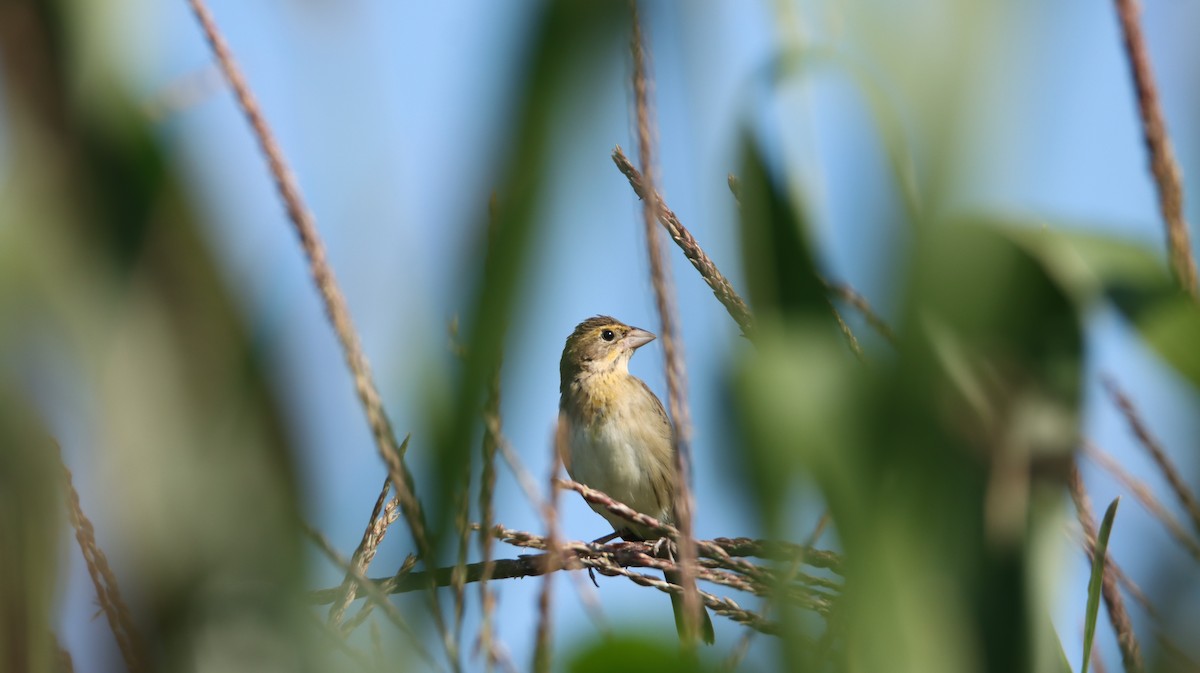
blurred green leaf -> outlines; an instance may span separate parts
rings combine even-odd
[[[1190,381],[1196,388],[1200,389],[1200,339],[1200,307],[1187,296],[1176,290],[1154,302],[1145,302],[1135,308],[1127,306],[1122,309],[1138,329],[1148,345],[1179,373]]]
[[[61,567],[59,544],[65,527],[63,475],[57,459],[58,449],[42,425],[38,414],[10,387],[10,383],[0,371],[0,542],[0,635],[0,660],[6,670],[42,672],[56,671],[57,654],[54,641],[57,570]]]
[[[530,39],[532,47],[525,67],[526,85],[516,102],[517,111],[511,136],[514,141],[494,172],[498,182],[494,227],[488,236],[481,236],[476,258],[462,268],[477,271],[471,308],[464,322],[466,350],[465,361],[447,400],[433,400],[433,413],[438,419],[435,485],[421,492],[431,507],[432,535],[447,529],[455,492],[465,470],[471,466],[485,389],[501,359],[509,319],[518,303],[517,286],[543,222],[537,211],[553,152],[548,140],[557,116],[571,96],[592,95],[592,89],[580,86],[591,78],[579,75],[608,55],[604,48],[629,25],[624,4],[558,0],[543,6],[540,20]],[[434,540],[441,547],[447,535]],[[486,201],[486,194],[479,195],[481,204]]]
[[[790,525],[789,494],[807,472],[815,473],[827,499],[853,503],[857,427],[853,416],[863,371],[839,332],[812,255],[803,208],[782,192],[755,140],[747,136],[743,141],[740,186],[743,252],[750,298],[756,315],[755,350],[746,353],[735,376],[739,416],[746,441],[732,466],[747,497],[755,504],[769,536],[784,536]],[[810,668],[816,654],[801,645],[810,639],[798,637],[803,626],[790,608],[775,611],[787,635],[782,641],[788,666]]]
[[[631,635],[619,634],[615,636],[597,639],[584,646],[569,657],[567,668],[571,673],[608,673],[612,671],[620,671],[630,673],[700,673],[717,670],[716,667],[686,656],[676,642]]]
[[[854,412],[861,402],[857,397],[863,375],[857,362],[848,355],[844,342],[824,324],[794,323],[787,328],[759,330],[756,351],[745,353],[737,383],[747,450],[738,463],[748,478],[747,493],[757,504],[769,534],[782,535],[788,493],[798,475],[809,471],[817,477],[827,499],[849,505],[857,494],[858,465],[856,451],[860,439]]]
[[[747,135],[742,144],[740,183],[742,250],[750,297],[757,319],[769,321],[787,316],[820,314],[833,324],[824,289],[818,278],[804,214],[779,188],[756,141]]]
[[[12,167],[0,187],[0,250],[6,262],[0,289],[0,347],[7,355],[0,368],[21,361],[20,375],[41,395],[23,400],[64,426],[79,445],[64,446],[66,455],[87,457],[74,467],[77,481],[93,493],[98,529],[133,616],[152,648],[149,666],[169,670],[184,666],[235,671],[264,666],[300,670],[314,666],[300,598],[305,566],[296,523],[299,519],[292,451],[262,345],[218,265],[173,162],[150,121],[130,99],[127,73],[102,60],[113,54],[94,48],[89,73],[111,73],[102,86],[76,86],[73,58],[98,44],[90,5],[17,1],[9,8],[23,18],[21,39],[5,42],[5,66],[21,62],[40,77],[4,77],[7,136],[21,140],[10,146]]]
[[[1112,298],[1119,303],[1125,298],[1132,300],[1148,295],[1155,296],[1172,289],[1173,283],[1160,255],[1139,244],[1099,234],[1059,227],[1052,228],[1034,223],[999,223],[995,226],[1008,231],[1008,236],[1042,261],[1047,269],[1081,306],[1104,297]]]
[[[1085,625],[1081,673],[1088,673],[1095,630],[1098,616],[1106,564],[1106,551],[1120,499],[1118,496],[1108,507],[1098,532],[1093,557],[1093,563],[1088,585],[1088,597],[1085,616]]]
[[[1200,309],[1174,282],[1161,255],[1137,243],[1101,235],[1041,227],[1009,227],[1009,235],[1041,260],[1060,283],[1070,291],[1078,305],[1087,306],[1103,299],[1112,303],[1135,327],[1149,346],[1196,387],[1200,388],[1200,350],[1194,346],[1200,342]]]

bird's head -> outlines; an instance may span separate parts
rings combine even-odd
[[[627,372],[630,358],[635,350],[655,339],[655,335],[645,330],[627,325],[609,316],[595,316],[580,323],[567,339],[560,363],[560,389],[565,390],[568,383],[579,376],[617,371]]]

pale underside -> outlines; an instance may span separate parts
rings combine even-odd
[[[567,405],[589,410],[590,418],[584,419],[564,410],[560,421],[567,424],[565,465],[572,479],[603,492],[636,510],[667,523],[674,523],[671,493],[673,463],[670,425],[657,399],[640,380],[626,373],[616,371],[591,377],[609,379],[605,381],[590,380],[572,388],[568,394],[578,396],[579,405]],[[591,505],[592,509],[602,516],[618,531],[629,529],[635,536],[651,539],[658,535],[610,513],[601,506]]]

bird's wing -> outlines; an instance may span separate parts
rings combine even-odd
[[[647,433],[646,444],[647,453],[652,458],[647,470],[654,492],[659,511],[658,517],[671,525],[675,524],[673,495],[675,486],[674,481],[675,466],[674,461],[675,445],[673,439],[673,426],[661,401],[641,379],[634,377],[647,397],[652,401],[660,424]]]
[[[673,431],[670,419],[662,403],[644,381],[639,378],[633,377],[641,387],[649,398],[653,400],[658,415],[664,424]]]

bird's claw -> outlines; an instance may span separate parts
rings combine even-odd
[[[654,557],[672,560],[676,559],[676,544],[670,538],[664,537],[660,537],[651,545],[651,552]]]

